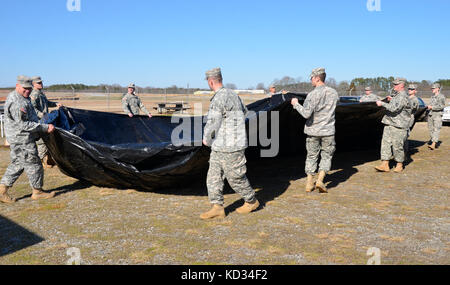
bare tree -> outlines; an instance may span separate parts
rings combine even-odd
[[[289,76],[285,76],[280,80],[279,81],[277,85],[285,86],[295,84],[296,82],[297,81],[293,78]]]
[[[337,83],[335,79],[334,78],[330,78],[325,81],[327,81],[327,85],[333,88],[336,88],[337,87]]]
[[[265,86],[264,83],[258,83],[256,87],[256,89],[261,90],[265,90]]]
[[[233,83],[228,83],[224,85],[226,86],[225,87],[229,89],[233,89],[233,90],[237,89],[237,86]]]

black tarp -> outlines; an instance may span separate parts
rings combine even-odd
[[[203,117],[181,117],[155,116],[151,119],[145,116],[130,118],[126,115],[67,108],[60,108],[59,117],[53,120],[58,129],[43,139],[61,171],[69,176],[86,181],[98,186],[122,189],[154,190],[185,185],[198,175],[206,173],[210,149],[201,145],[202,133],[194,130],[203,127]],[[349,150],[376,146],[380,144],[383,128],[381,121],[385,111],[374,103],[363,103],[341,99],[336,111],[337,150]],[[280,155],[293,154],[301,154],[305,152],[305,138],[303,131],[305,121],[291,106],[290,99],[297,96],[302,104],[307,94],[290,94],[278,95],[258,101],[247,106],[251,112],[247,120],[247,131],[251,133],[261,130],[249,129],[249,120],[260,120],[262,115],[267,114],[267,126],[271,125],[271,112],[278,111],[279,117]],[[183,137],[184,146],[175,146],[172,142],[172,133],[181,123],[183,118],[191,124],[191,134]],[[257,158],[263,148],[260,144],[249,148],[247,152],[249,159]],[[416,116],[420,116],[425,110],[423,105]]]

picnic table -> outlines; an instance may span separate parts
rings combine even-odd
[[[190,109],[190,107],[188,103],[182,102],[165,102],[163,103],[157,103],[157,107],[153,107],[153,109],[157,110],[159,114],[166,113],[180,112],[182,113],[186,110]]]

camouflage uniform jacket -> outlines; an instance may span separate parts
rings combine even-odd
[[[48,128],[48,125],[38,123],[39,119],[37,116],[29,98],[26,98],[14,91],[8,95],[5,105],[5,132],[7,141],[11,144],[25,144],[33,142],[34,143],[39,137],[39,132],[47,132]]]
[[[297,104],[293,107],[307,120],[304,131],[308,136],[330,136],[335,135],[335,112],[339,97],[337,91],[327,86],[323,85],[317,87],[311,92],[307,96],[302,107],[302,104]]]
[[[30,95],[31,102],[38,117],[41,118],[46,114],[49,112],[49,107],[56,107],[57,103],[48,100],[46,96],[42,91],[43,90],[33,89],[33,90]]]
[[[377,95],[372,93],[373,94],[367,95],[363,95],[360,100],[360,102],[374,102],[378,101],[382,99],[381,97]]]
[[[203,138],[212,149],[213,151],[230,153],[246,149],[248,145],[246,132],[245,117],[248,111],[241,99],[232,89],[221,88],[212,97],[207,117],[207,122],[204,128],[204,134]]]
[[[431,109],[430,116],[432,112],[434,113],[438,112],[437,113],[443,114],[443,111],[445,107],[446,101],[445,97],[442,93],[438,93],[440,94],[434,95],[431,97],[430,106],[432,106],[432,111]]]
[[[409,127],[410,128],[414,125],[415,119],[415,115],[418,110],[419,110],[419,106],[420,104],[418,98],[415,96],[411,96],[408,98],[410,103],[408,110],[409,111],[411,115],[411,119]]]
[[[404,129],[408,129],[410,125],[411,116],[410,109],[410,102],[408,96],[405,91],[401,91],[401,92],[394,94],[392,100],[388,103],[382,102],[382,107],[386,108],[386,115],[383,117],[382,122],[383,124],[393,126],[397,128]]]
[[[142,110],[146,115],[150,115],[148,111],[143,104],[138,96],[134,94],[127,93],[123,95],[122,102],[123,111],[127,114],[131,113],[131,114],[135,115],[139,115],[140,110]]]

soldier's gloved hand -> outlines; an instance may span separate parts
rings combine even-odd
[[[299,102],[297,98],[293,98],[291,101],[291,104],[294,106],[298,104]]]
[[[54,125],[50,124],[48,126],[48,130],[47,131],[48,133],[52,133],[55,129]]]
[[[133,114],[129,113],[128,115],[131,119],[133,116]]]

